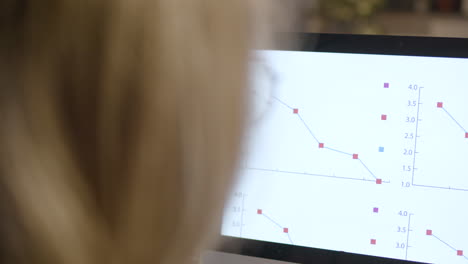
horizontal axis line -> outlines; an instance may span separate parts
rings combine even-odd
[[[263,171],[270,172],[274,172],[287,174],[291,174],[302,175],[318,177],[329,178],[338,179],[349,180],[362,181],[371,182],[375,182],[375,180],[367,179],[362,179],[347,177],[336,176],[332,175],[316,174],[309,173],[305,172],[300,172],[286,171],[269,169],[255,168],[247,168],[245,169],[252,170]],[[391,182],[385,181],[381,181],[384,183],[389,183]]]
[[[427,185],[417,184],[413,184],[414,187],[432,188],[436,189],[451,190],[452,190],[468,192],[468,189],[459,188],[447,187],[437,186]]]

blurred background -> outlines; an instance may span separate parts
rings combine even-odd
[[[468,0],[277,0],[285,3],[279,5],[283,14],[287,10],[301,14],[300,19],[294,22],[288,21],[287,26],[293,28],[298,28],[302,31],[311,32],[368,34],[399,35],[422,36],[455,37],[468,37]]]

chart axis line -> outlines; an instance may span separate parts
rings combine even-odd
[[[415,187],[430,188],[446,190],[450,190],[461,191],[468,192],[468,189],[459,188],[447,187],[436,186],[428,185],[417,184],[413,184],[414,188]]]
[[[317,177],[329,178],[347,180],[362,181],[375,183],[375,180],[366,179],[364,178],[360,179],[358,178],[344,177],[332,175],[318,174],[314,174],[305,172],[301,172],[287,171],[270,169],[254,168],[249,167],[244,169],[251,170],[262,171],[279,173],[288,174],[303,175]],[[390,181],[382,181],[382,183],[390,183]]]

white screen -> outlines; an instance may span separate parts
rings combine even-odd
[[[239,181],[225,210],[222,235],[398,259],[435,263],[468,263],[468,132],[468,59],[281,51],[258,51],[254,72],[254,87],[251,96],[254,107],[251,111],[254,120],[250,129]]]

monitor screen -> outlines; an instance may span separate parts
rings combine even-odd
[[[238,181],[225,210],[221,234],[225,236],[405,260],[435,263],[468,263],[468,59],[451,58],[265,50],[256,52],[252,68],[253,86],[250,96],[252,104],[250,111],[251,120]]]

